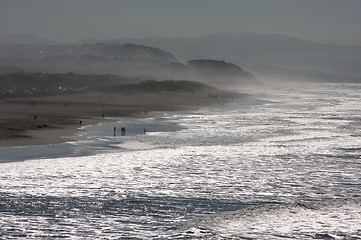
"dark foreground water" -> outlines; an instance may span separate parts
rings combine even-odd
[[[324,84],[299,88],[246,90],[252,94],[252,98],[190,113],[170,113],[158,118],[133,121],[126,119],[120,122],[90,127],[79,138],[79,142],[45,147],[7,148],[0,149],[0,239],[234,239],[361,239],[361,85]],[[119,128],[123,126],[127,128],[127,136],[112,137],[114,125]],[[142,134],[144,127],[148,131],[146,135]]]

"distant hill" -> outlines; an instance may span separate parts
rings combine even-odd
[[[75,44],[61,44],[31,36],[23,35],[0,35],[0,67],[7,62],[12,64],[19,62],[24,66],[24,62],[28,61],[27,56],[32,58],[51,57],[39,64],[51,65],[46,61],[55,62],[59,56],[59,64],[50,71],[55,71],[60,66],[64,66],[64,62],[71,66],[72,71],[99,73],[113,72],[120,75],[127,68],[131,74],[137,72],[142,75],[158,73],[158,76],[174,77],[174,72],[169,72],[169,66],[180,62],[172,54],[184,62],[194,59],[213,59],[222,60],[251,69],[257,69],[256,76],[265,79],[268,70],[273,69],[270,73],[275,73],[274,69],[279,69],[277,74],[284,79],[295,76],[299,79],[305,79],[312,81],[313,76],[316,77],[315,81],[326,81],[330,75],[330,81],[339,81],[336,79],[347,79],[351,81],[361,78],[361,46],[345,46],[329,43],[322,44],[293,37],[277,34],[263,35],[249,32],[239,33],[220,32],[212,35],[192,38],[172,38],[150,37],[139,39],[126,38],[105,40],[87,39],[80,41]],[[125,43],[133,43],[133,53],[119,53],[114,42],[121,46]],[[11,54],[18,53],[19,58],[8,59],[9,45],[17,45],[11,50]],[[158,67],[153,61],[160,61],[168,66]],[[64,55],[70,55],[74,59],[70,61],[65,60]],[[95,57],[104,57],[103,61],[95,61]],[[128,64],[124,64],[126,58],[133,60]],[[122,61],[121,66],[129,66],[122,68],[119,64],[120,58]],[[138,46],[152,46],[143,49]],[[84,68],[84,60],[89,63]],[[157,53],[156,49],[165,49]],[[60,71],[65,71],[70,67],[66,67]],[[75,56],[72,51],[78,52]],[[171,53],[172,57],[164,52]],[[83,67],[79,70],[79,64]],[[291,72],[296,74],[287,74]]]
[[[208,59],[200,59],[188,61],[187,69],[189,74],[195,78],[201,81],[206,82],[215,86],[220,86],[225,85],[232,86],[236,86],[244,84],[257,84],[258,82],[255,76],[249,72],[245,71],[240,67],[234,64],[223,61]]]
[[[0,44],[0,67],[7,68],[17,69],[29,72],[64,73],[71,72],[85,74],[105,74],[109,73],[127,76],[145,76],[159,74],[168,71],[167,67],[173,63],[177,63],[180,61],[170,53],[157,48],[133,44],[122,44],[114,43],[112,44],[99,43],[95,44],[66,44],[58,45],[18,44]]]
[[[137,77],[150,78],[160,80],[182,80],[199,81],[219,87],[223,87],[256,82],[256,78],[250,73],[233,64],[215,60],[197,60],[189,61],[188,64],[183,64],[171,53],[158,48],[138,44],[122,43],[85,43],[81,44],[59,44],[53,45],[31,44],[0,44],[0,71],[5,73],[12,72],[19,70],[27,72],[58,73],[66,73],[71,72],[81,74],[114,74],[132,78]]]
[[[308,71],[310,70],[332,74],[343,75],[347,75],[353,77],[361,77],[361,46],[345,46],[329,43],[322,44],[289,36],[278,34],[262,35],[248,32],[242,33],[235,33],[222,32],[215,34],[201,37],[191,38],[161,38],[153,37],[141,39],[114,39],[106,41],[108,42],[117,42],[121,43],[125,41],[161,48],[171,52],[178,56],[181,60],[186,61],[192,59],[208,58],[209,59],[219,59],[243,65],[251,65],[260,66],[264,65],[291,69],[301,71]]]
[[[102,57],[110,60],[113,59],[125,58],[142,59],[163,62],[180,62],[172,54],[157,48],[140,45],[126,43],[122,44],[114,43],[110,44],[100,43],[94,44],[58,44],[54,45],[32,44],[0,44],[0,58],[16,58],[21,59],[34,58],[38,59],[41,58],[59,56],[71,56],[75,57],[88,56],[93,56]]]
[[[92,92],[115,93],[124,93],[128,94],[149,93],[176,92],[195,93],[206,92],[211,93],[222,92],[213,87],[199,82],[181,80],[177,81],[171,80],[160,81],[152,80],[131,79],[113,75],[74,74],[70,73],[63,74],[55,73],[46,74],[40,73],[29,73],[19,72],[17,73],[12,73],[0,74],[0,98],[11,98],[21,96],[29,96],[27,97],[37,96],[60,95],[91,91]],[[235,92],[233,95],[236,96]]]

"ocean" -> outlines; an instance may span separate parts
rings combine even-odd
[[[303,86],[245,88],[241,91],[248,93],[249,97],[193,111],[160,113],[155,117],[144,119],[115,119],[111,122],[85,127],[77,137],[78,141],[48,146],[0,148],[0,239],[361,239],[361,84],[314,84],[308,83]],[[119,131],[124,126],[126,130],[125,136],[121,136]],[[114,127],[118,129],[113,137]]]

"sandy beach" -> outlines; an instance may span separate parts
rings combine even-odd
[[[142,118],[152,116],[153,112],[164,111],[170,111],[190,109],[208,105],[220,105],[223,100],[233,98],[235,95],[222,91],[214,90],[214,92],[172,92],[150,93],[137,93],[131,94],[119,93],[90,92],[65,95],[58,95],[42,97],[27,97],[4,99],[0,100],[0,147],[42,145],[54,144],[68,142],[72,140],[71,136],[75,136],[80,130],[81,126],[96,124],[103,121],[109,121],[109,118],[120,117],[131,117]]]

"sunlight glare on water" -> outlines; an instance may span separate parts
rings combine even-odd
[[[65,238],[81,239],[98,238],[180,239],[189,238],[207,239],[230,238],[281,239],[285,238],[308,239],[361,239],[361,233],[361,109],[359,103],[361,93],[359,85],[336,85],[328,84],[306,89],[269,89],[247,90],[254,97],[230,102],[226,105],[202,109],[197,112],[182,112],[168,113],[157,118],[119,123],[127,126],[130,135],[113,137],[101,132],[114,126],[105,124],[88,128],[78,143],[71,144],[71,151],[90,153],[77,156],[66,156],[55,158],[41,158],[24,161],[0,163],[0,238],[48,239]],[[147,127],[147,134],[135,131]]]

